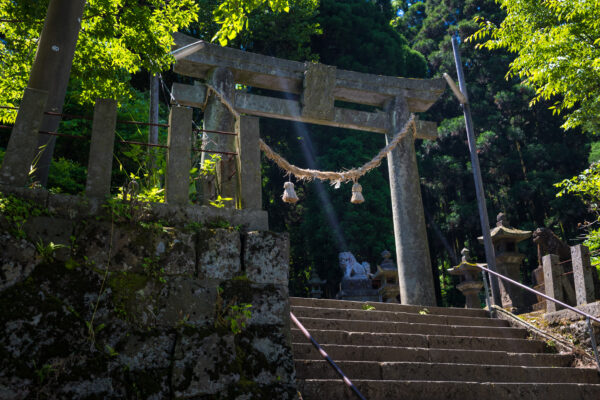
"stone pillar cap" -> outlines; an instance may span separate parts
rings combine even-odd
[[[448,269],[448,273],[455,275],[462,275],[467,272],[474,271],[481,271],[477,266],[487,267],[487,264],[483,263],[477,263],[471,262],[470,255],[469,257],[470,251],[464,247],[462,251],[461,250],[462,259],[460,264],[452,268]]]

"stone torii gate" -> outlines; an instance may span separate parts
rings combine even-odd
[[[359,130],[384,134],[388,143],[408,119],[411,113],[424,112],[438,99],[445,87],[444,79],[422,80],[375,75],[342,70],[332,66],[309,62],[304,63],[271,57],[205,43],[197,43],[195,52],[174,63],[174,72],[190,77],[201,79],[214,88],[242,115],[236,123],[233,115],[215,93],[198,81],[193,85],[173,84],[174,103],[204,109],[204,130],[237,131],[238,138],[207,133],[210,143],[204,143],[204,150],[238,151],[238,176],[237,182],[223,182],[222,191],[226,197],[236,195],[237,202],[242,208],[261,209],[260,179],[259,116]],[[414,143],[414,139],[437,139],[437,129],[434,123],[417,120],[417,135],[408,134],[388,156],[389,176],[401,300],[403,304],[435,305],[435,298],[431,265]],[[237,84],[287,93],[285,98],[257,95],[234,89]],[[351,103],[364,104],[381,108],[374,112],[360,111],[335,106],[335,100]],[[180,48],[195,43],[197,39],[181,34],[175,34],[176,47]],[[223,177],[236,173],[235,161],[223,161],[220,172]]]

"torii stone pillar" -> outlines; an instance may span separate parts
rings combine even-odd
[[[216,131],[233,132],[235,128],[235,117],[213,92],[208,98],[204,114],[204,129]],[[236,160],[231,158],[227,155],[221,155],[222,160],[217,169],[217,178],[221,187],[221,196],[227,198],[236,198]],[[226,98],[233,105],[235,93],[235,83],[233,74],[229,68],[218,67],[211,70],[208,75],[207,82]],[[209,150],[229,152],[235,152],[235,136],[204,132],[202,150]],[[215,197],[216,193],[215,181],[203,184],[203,201],[207,206],[210,200]],[[201,158],[202,163],[212,155],[217,153],[203,152]],[[235,207],[236,201],[225,202],[225,207]]]
[[[420,181],[414,145],[414,132],[410,128],[409,133],[387,157],[388,164],[395,241],[401,304],[436,305],[432,272],[423,207],[420,188]],[[410,115],[408,105],[404,96],[397,96],[386,105],[391,121],[391,129],[386,135],[386,143],[390,142],[398,131],[404,126]]]

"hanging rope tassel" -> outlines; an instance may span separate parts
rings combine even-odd
[[[355,182],[352,187],[352,192],[351,203],[356,204],[360,204],[364,202],[364,198],[362,194],[362,187],[359,183]]]
[[[284,192],[282,196],[283,201],[287,203],[295,203],[299,200],[295,192],[294,188],[294,184],[290,181],[284,183]]]

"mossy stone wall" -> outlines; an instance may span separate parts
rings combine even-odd
[[[288,263],[288,239],[286,235],[262,231],[246,232],[232,228],[213,228],[199,224],[172,226],[167,222],[114,221],[114,218],[58,214],[51,211],[28,218],[16,232],[8,214],[0,214],[0,399],[53,398],[70,399],[290,399],[296,396],[294,365],[289,342]]]

